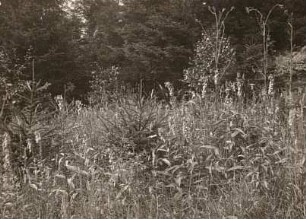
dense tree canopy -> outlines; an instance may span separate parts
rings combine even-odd
[[[19,62],[25,66],[23,73],[24,79],[30,79],[32,76],[32,67],[28,62],[32,63],[33,58],[35,65],[35,78],[52,83],[51,90],[54,93],[62,93],[64,89],[64,85],[69,82],[77,84],[81,87],[84,80],[81,79],[84,78],[81,66],[77,63],[78,51],[78,45],[77,41],[80,37],[79,21],[68,16],[62,7],[64,0],[51,1],[47,0],[30,0],[28,1],[8,0],[6,1],[1,1],[0,12],[0,40],[1,48],[15,62]]]
[[[189,59],[192,55],[192,50],[195,39],[196,31],[193,31],[195,25],[195,21],[192,17],[190,5],[181,1],[172,1],[126,0],[119,4],[114,1],[83,1],[83,11],[87,21],[88,26],[87,33],[90,43],[89,47],[92,61],[100,63],[106,67],[113,65],[118,65],[121,69],[121,79],[132,84],[141,80],[152,82],[172,81],[181,78],[183,69],[187,67]]]
[[[23,65],[22,76],[24,80],[32,77],[32,58],[35,62],[35,78],[50,82],[52,94],[62,93],[67,85],[71,85],[73,96],[80,96],[88,91],[89,80],[97,65],[103,68],[119,67],[120,79],[133,85],[141,80],[145,81],[147,86],[151,88],[166,81],[178,82],[182,79],[184,70],[191,66],[193,58],[196,54],[196,44],[200,39],[203,31],[215,29],[215,18],[209,10],[209,6],[214,7],[218,13],[224,8],[236,8],[225,21],[225,33],[236,52],[235,56],[236,62],[234,69],[243,73],[249,78],[254,78],[262,65],[262,36],[258,13],[247,13],[246,7],[257,9],[265,19],[275,4],[283,4],[283,8],[274,8],[267,21],[268,54],[271,58],[290,49],[288,29],[288,20],[291,14],[293,18],[294,36],[293,41],[295,48],[301,47],[306,44],[306,2],[302,0],[155,0],[78,0],[73,2],[73,8],[65,10],[64,5],[72,1],[62,0],[2,0],[0,7],[0,42],[1,50],[11,62]],[[10,74],[5,77],[15,77]]]

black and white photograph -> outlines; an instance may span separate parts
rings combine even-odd
[[[306,0],[0,0],[0,219],[306,219]]]

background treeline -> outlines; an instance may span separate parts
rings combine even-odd
[[[225,21],[225,34],[229,38],[231,47],[235,50],[235,66],[230,70],[235,78],[237,70],[251,80],[255,79],[256,71],[262,67],[262,39],[258,15],[246,12],[246,7],[253,7],[257,9],[265,16],[275,4],[282,4],[284,9],[276,8],[271,15],[267,24],[269,47],[269,56],[274,57],[290,49],[290,37],[288,33],[288,21],[292,15],[292,24],[294,28],[293,43],[296,49],[306,44],[306,2],[302,0],[166,0],[78,0],[73,3],[63,0],[2,0],[0,7],[0,21],[1,75],[13,84],[20,80],[27,80],[32,78],[33,58],[35,62],[35,79],[51,83],[50,91],[55,95],[65,92],[72,97],[81,98],[89,91],[92,74],[114,66],[119,67],[119,78],[133,86],[141,80],[145,83],[148,89],[155,88],[166,81],[170,81],[177,85],[182,86],[183,70],[188,68],[195,53],[196,42],[200,41],[203,30],[207,31],[215,27],[215,19],[209,10],[209,6],[214,6],[218,13],[224,9],[236,8]],[[67,5],[74,5],[68,9]]]

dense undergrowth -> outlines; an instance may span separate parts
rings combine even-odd
[[[219,99],[215,101],[196,96],[187,101],[176,102],[172,100],[170,104],[159,103],[153,95],[146,98],[138,94],[124,94],[107,104],[83,107],[80,102],[68,104],[61,99],[57,99],[57,108],[49,111],[40,110],[40,105],[34,97],[21,112],[15,114],[7,126],[16,136],[11,136],[11,144],[14,149],[11,156],[15,184],[8,189],[0,185],[0,218],[48,219],[55,218],[75,219],[80,218],[140,218],[182,219],[195,218],[247,218],[251,219],[282,218],[302,218],[306,216],[305,186],[296,181],[294,154],[294,139],[288,121],[289,114],[284,99],[271,97],[246,104],[239,100],[229,101]],[[1,150],[1,157],[5,156]]]

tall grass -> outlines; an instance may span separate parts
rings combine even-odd
[[[1,218],[61,218],[65,219],[88,218],[210,218],[302,218],[306,217],[305,186],[296,180],[294,137],[288,123],[288,110],[279,98],[271,98],[264,101],[252,102],[246,105],[239,100],[230,102],[219,99],[216,103],[197,96],[188,101],[177,102],[170,107],[158,102],[153,96],[149,98],[131,94],[119,97],[110,104],[92,107],[63,103],[48,122],[52,135],[40,143],[46,148],[44,158],[28,167],[19,186],[15,188],[14,202],[7,200],[7,192],[1,184],[0,212]],[[9,205],[14,211],[6,211]]]

